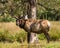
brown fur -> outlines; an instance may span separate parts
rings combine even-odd
[[[20,18],[22,19],[18,19],[16,22],[17,25],[25,30],[25,31],[29,32],[38,33],[36,34],[44,33],[44,35],[46,36],[48,43],[50,39],[49,33],[48,35],[49,28],[48,23],[47,25],[48,20],[38,20],[34,19],[36,20],[30,19],[24,20],[26,19]]]

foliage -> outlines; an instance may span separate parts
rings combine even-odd
[[[44,40],[45,38],[44,34],[39,34],[38,37],[40,40]]]
[[[24,30],[20,30],[18,27],[17,28],[15,24],[11,23],[0,23],[0,41],[2,41],[6,42],[4,41],[8,42],[12,42],[16,41],[20,42],[20,43],[25,41],[26,39],[26,32]],[[3,25],[3,26],[2,27],[2,25]],[[12,26],[11,27],[11,25],[12,25]]]
[[[14,34],[13,35],[8,32],[9,31],[3,31],[5,32],[0,32],[0,41],[4,41],[11,42],[17,41],[21,43],[25,41],[26,39],[26,33],[24,31],[22,34],[22,32]]]
[[[27,0],[0,0],[0,19],[4,21],[8,21],[8,22],[14,19],[11,19],[9,16],[13,17],[13,16],[20,16],[20,15],[23,15],[25,11],[25,15],[27,13],[27,6],[28,6]],[[60,0],[47,0],[46,2],[45,0],[37,0],[37,3],[36,4],[37,4],[37,18],[41,19],[40,18],[48,19],[48,20],[60,20]],[[1,18],[1,16],[3,17]],[[4,15],[7,14],[7,15]],[[7,16],[7,15],[9,15]],[[6,16],[6,17],[5,17]],[[5,19],[4,19],[5,18]]]
[[[42,0],[37,0],[38,3],[37,8],[37,15],[40,15],[38,16],[40,19],[44,19],[53,20],[60,20],[60,8],[59,10],[60,6],[60,1],[58,0],[46,0],[48,1]]]
[[[8,15],[4,16],[5,17],[1,16],[0,17],[0,22],[10,22],[10,21],[14,22],[15,20],[15,19]]]
[[[26,35],[28,35],[24,32],[19,32],[21,33],[16,33],[15,38],[16,36],[16,40],[22,43],[23,42],[26,40]]]

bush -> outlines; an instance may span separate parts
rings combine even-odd
[[[45,37],[43,33],[41,34],[40,35],[39,33],[38,38],[41,40],[45,39]]]
[[[22,32],[18,33],[15,35],[15,36],[18,42],[24,42],[26,39],[26,33]]]
[[[24,32],[17,33],[15,34],[11,34],[8,30],[4,30],[6,31],[0,32],[0,41],[4,41],[11,42],[17,41],[22,43],[23,42],[26,40],[26,33]]]
[[[15,19],[8,15],[4,16],[0,16],[0,22],[12,22],[10,21],[14,22],[15,20]]]
[[[0,32],[0,41],[7,41],[11,42],[15,41],[15,37],[12,35],[7,31],[3,32]]]

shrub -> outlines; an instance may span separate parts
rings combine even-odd
[[[26,33],[22,32],[18,33],[17,32],[15,36],[18,42],[24,42],[26,39]]]
[[[7,41],[11,42],[15,41],[15,39],[14,35],[12,35],[7,31],[3,32],[0,32],[0,41]]]
[[[4,16],[0,17],[0,22],[12,22],[10,21],[14,22],[15,20],[15,19],[8,15],[9,16]]]
[[[40,35],[39,33],[38,38],[41,40],[45,39],[45,37],[43,33],[41,34]]]

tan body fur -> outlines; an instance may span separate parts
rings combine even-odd
[[[25,24],[24,29],[27,31],[33,32],[39,34],[40,33],[44,33],[40,31],[43,31],[41,30],[45,31],[49,30],[49,28],[48,23],[47,25],[48,20],[27,20]]]
[[[31,19],[26,19],[26,20],[22,18],[16,20],[16,25],[17,25],[21,28],[23,28],[26,32],[30,32],[37,33],[37,34],[44,33],[45,37],[46,37],[48,42],[49,42],[50,38],[49,34],[48,33],[50,26],[50,22],[47,20],[41,20],[33,19],[35,20]]]

